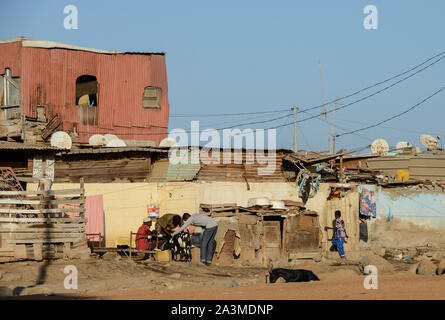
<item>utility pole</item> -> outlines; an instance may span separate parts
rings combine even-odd
[[[296,119],[297,115],[297,108],[298,107],[294,106],[290,109],[292,109],[294,118],[294,132],[293,147],[293,151],[296,152],[298,151],[297,140],[297,123]]]
[[[326,128],[328,137],[329,150],[332,150],[331,141],[331,139],[329,125],[327,117],[327,109],[325,96],[324,89],[322,74],[322,69],[320,61],[318,61],[319,68],[320,72],[320,77],[321,85],[322,97],[324,108],[324,116],[326,124]]]
[[[335,153],[335,141],[336,135],[334,127],[335,125],[335,115],[337,104],[338,104],[337,99],[334,102],[334,106],[332,118],[331,129],[331,152],[332,154]]]

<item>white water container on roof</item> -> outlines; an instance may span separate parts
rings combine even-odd
[[[52,134],[50,142],[51,146],[64,149],[71,149],[72,145],[72,140],[70,136],[66,132],[62,131],[58,131]]]
[[[401,141],[396,144],[396,149],[400,149],[407,148],[412,146],[410,142],[405,141]]]

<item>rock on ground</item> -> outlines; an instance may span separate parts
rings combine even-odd
[[[443,275],[441,274],[445,273],[445,259],[442,259],[439,263],[437,270],[437,274],[439,275]]]
[[[437,269],[435,264],[429,260],[424,260],[420,262],[416,271],[417,274],[424,275],[435,275],[436,273],[436,269]]]
[[[372,250],[373,254],[383,257],[384,256],[386,252],[385,248],[381,247],[373,247]]]
[[[87,247],[78,247],[80,248],[75,248],[71,249],[70,258],[80,259],[82,260],[86,260],[90,259],[91,251],[91,249]]]
[[[363,256],[360,260],[359,265],[362,272],[363,272],[365,266],[370,265],[377,267],[377,270],[379,274],[392,274],[394,273],[394,269],[393,265],[383,258],[379,256],[375,255],[366,255],[368,256]]]

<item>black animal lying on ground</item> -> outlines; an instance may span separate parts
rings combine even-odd
[[[319,281],[319,278],[311,271],[302,269],[298,269],[294,270],[281,268],[276,268],[269,271],[269,277],[270,283],[275,283],[278,278],[281,277],[287,282],[300,282],[315,281]]]

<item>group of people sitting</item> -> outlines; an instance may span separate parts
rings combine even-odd
[[[200,247],[200,260],[204,265],[211,266],[213,254],[215,248],[214,241],[218,226],[217,222],[206,214],[194,214],[184,213],[182,217],[176,214],[165,214],[156,220],[154,230],[152,230],[152,218],[144,218],[143,223],[138,229],[136,239],[136,248],[139,250],[152,250],[164,244],[171,239],[177,244],[177,236],[181,233],[186,233],[192,236],[192,243],[194,238],[196,246]],[[202,235],[197,233],[196,227],[201,227],[203,230]],[[144,257],[148,259],[148,254]]]

